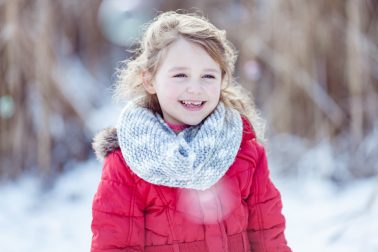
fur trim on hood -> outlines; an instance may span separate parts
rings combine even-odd
[[[106,156],[118,148],[119,148],[119,146],[117,132],[116,128],[106,128],[98,133],[94,138],[92,144],[92,148],[93,148],[98,159],[102,161]]]

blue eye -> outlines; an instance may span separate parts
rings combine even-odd
[[[172,77],[178,78],[182,78],[187,77],[187,75],[182,73],[178,74],[177,74]]]
[[[203,78],[214,79],[215,79],[215,76],[213,75],[207,74],[203,76]]]

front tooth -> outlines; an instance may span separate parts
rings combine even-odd
[[[202,104],[202,102],[195,102],[183,101],[184,104],[189,105],[196,105],[197,106]]]

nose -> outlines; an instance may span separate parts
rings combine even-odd
[[[188,93],[197,94],[202,92],[202,87],[200,82],[198,81],[192,81],[190,82],[189,82],[186,90]]]

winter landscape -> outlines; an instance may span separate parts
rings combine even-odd
[[[208,1],[197,0],[191,1],[144,1],[94,0],[72,1],[0,0],[0,252],[46,252],[89,251],[91,242],[91,205],[101,174],[101,162],[96,159],[91,147],[92,137],[104,127],[114,127],[125,101],[113,103],[112,96],[118,68],[124,66],[121,62],[132,56],[144,24],[161,11],[182,9],[200,12],[225,31],[239,52],[235,73],[237,80],[250,91],[261,114],[266,119],[267,139],[265,143],[272,180],[281,192],[283,203],[283,211],[287,221],[286,237],[293,252],[378,252],[378,139],[378,2],[374,0],[351,1],[335,0],[303,1],[299,0],[287,1],[228,1],[224,0]]]

